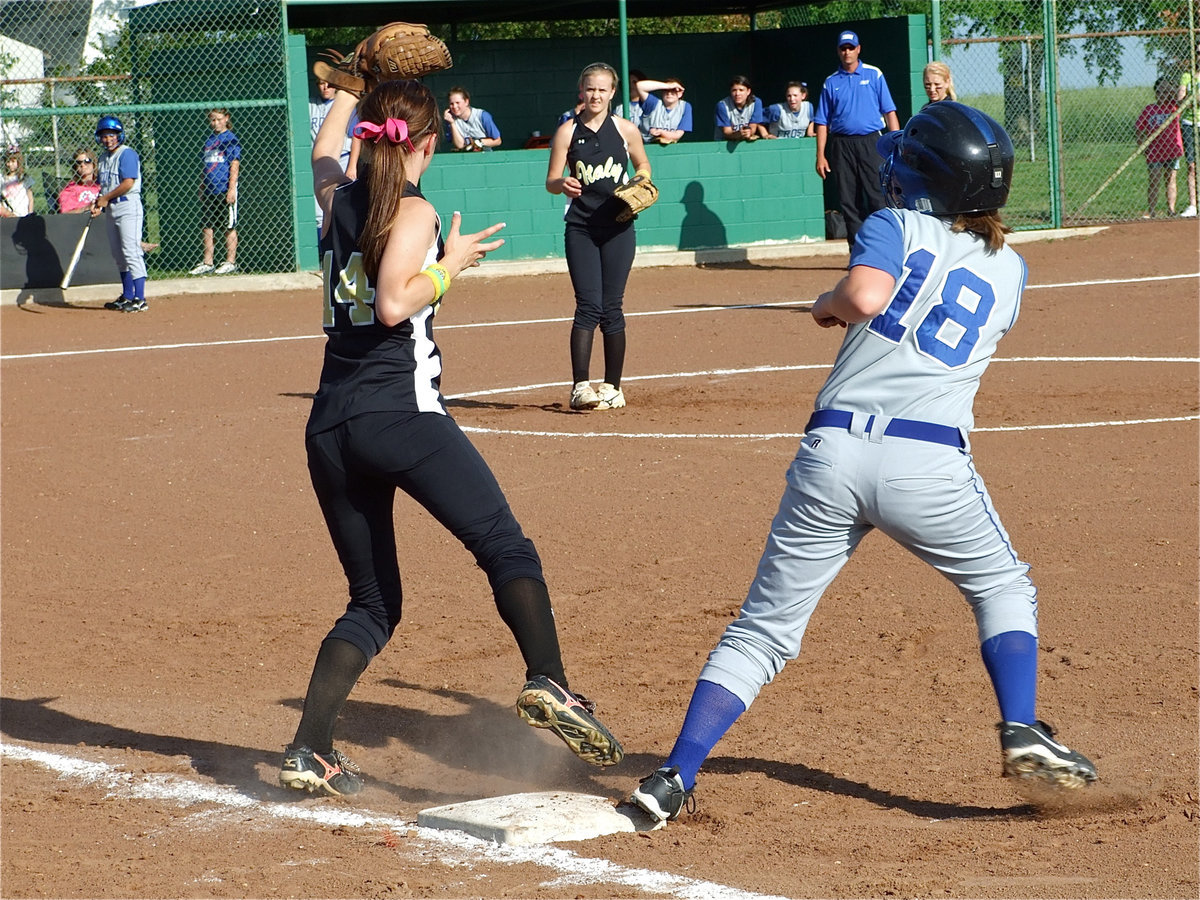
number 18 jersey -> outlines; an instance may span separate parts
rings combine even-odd
[[[864,265],[888,272],[897,279],[890,303],[871,321],[850,325],[829,377],[816,398],[816,409],[835,409],[920,420],[970,430],[973,425],[973,402],[981,378],[1000,340],[1016,321],[1027,273],[1025,261],[1008,246],[990,254],[982,239],[969,233],[953,233],[947,220],[909,210],[884,209],[870,215],[857,235],[849,266]]]

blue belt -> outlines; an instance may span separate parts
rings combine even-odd
[[[920,421],[893,417],[889,422],[883,434],[890,436],[935,443],[960,448],[966,447],[959,429],[948,426]],[[805,431],[826,427],[849,429],[853,419],[853,412],[828,409],[814,411],[807,424]],[[876,416],[872,415],[867,420],[864,430],[867,434],[871,433]]]

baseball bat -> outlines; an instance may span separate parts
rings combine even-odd
[[[84,213],[87,220],[81,235],[79,238],[68,266],[61,281],[60,288],[64,290],[68,288],[72,277],[81,257],[90,228],[92,221],[92,217],[89,213]]]

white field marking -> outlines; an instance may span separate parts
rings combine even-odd
[[[1147,282],[1200,278],[1200,273],[1180,274],[1119,279],[1109,279],[1047,284],[1026,285],[1025,290],[1061,288],[1104,285],[1125,284],[1133,284]]]
[[[648,893],[665,894],[689,900],[695,897],[716,900],[782,900],[786,898],[749,892],[719,884],[656,871],[622,866],[608,860],[585,857],[555,845],[503,845],[475,838],[462,832],[425,828],[405,819],[340,805],[263,802],[227,787],[203,785],[172,774],[137,774],[104,763],[92,762],[9,743],[0,743],[0,756],[35,763],[69,778],[108,790],[110,796],[126,799],[145,799],[185,805],[201,804],[207,807],[196,815],[211,820],[214,807],[239,814],[232,824],[244,822],[247,809],[267,819],[312,823],[318,826],[392,830],[399,836],[398,851],[418,857],[433,853],[444,864],[476,869],[482,864],[510,865],[535,864],[554,871],[554,877],[543,886],[571,884],[619,885]]]
[[[0,361],[24,359],[46,358],[215,346],[229,346],[320,339],[326,335],[322,332],[313,334],[259,338],[109,348],[0,355]],[[730,311],[737,310],[795,306],[800,307],[811,306],[814,300],[790,300],[750,304],[717,305],[683,309],[671,309],[625,313],[626,318]],[[1053,284],[1026,285],[1026,290],[1122,284],[1200,278],[1200,272],[1139,278],[1095,280]],[[535,325],[540,324],[555,324],[572,321],[572,316],[534,319],[445,325],[438,326],[438,331]]]
[[[460,429],[465,433],[539,437],[572,438],[710,439],[767,440],[786,438],[796,440],[803,438],[805,432],[759,433],[640,433],[618,432],[584,432],[580,433],[488,428],[460,424]],[[980,427],[972,429],[971,434],[990,432],[1010,432],[1044,430],[1061,430],[1085,428],[1124,426],[1200,420],[1200,415],[1133,420],[1010,426]]]
[[[325,339],[324,331],[305,335],[190,342],[152,345],[1,355],[0,360],[33,359],[161,350],[274,343],[278,342]],[[812,305],[812,300],[797,300],[765,303],[699,307],[684,309],[673,309],[625,313],[625,318],[667,315],[684,315],[688,314],[762,308]],[[454,330],[537,325],[542,324],[557,324],[574,321],[572,316],[534,319],[440,325],[435,329],[439,332]]]

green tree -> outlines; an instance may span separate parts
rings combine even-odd
[[[1040,121],[1044,52],[1042,40],[1045,0],[946,0],[941,7],[944,33],[956,37],[1030,37],[1028,41],[1007,41],[999,44],[1000,72],[1003,81],[1005,122],[1016,144],[1024,144],[1031,124]],[[1057,42],[1057,52],[1066,58],[1082,53],[1086,69],[1095,75],[1099,85],[1118,82],[1122,73],[1120,38],[1106,35],[1116,31],[1150,30],[1187,25],[1186,0],[1059,0],[1054,5],[1057,33],[1096,34],[1085,39]],[[1187,36],[1165,36],[1148,41],[1147,52],[1163,59],[1179,57],[1187,45]]]

